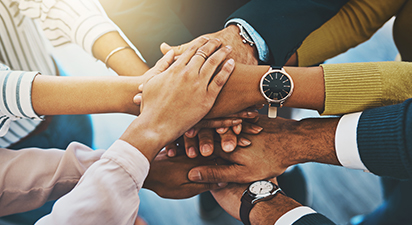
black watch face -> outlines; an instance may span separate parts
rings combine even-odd
[[[291,81],[288,76],[287,76],[280,72],[274,72],[267,75],[263,78],[262,87],[263,92],[266,97],[273,100],[282,100],[286,98],[289,94],[291,92],[292,86]]]

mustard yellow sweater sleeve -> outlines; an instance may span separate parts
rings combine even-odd
[[[370,108],[401,103],[406,100],[412,97],[412,63],[408,62],[372,62],[370,63],[325,64],[321,65],[324,71],[325,89],[325,108],[322,115],[335,115],[361,111]]]
[[[332,18],[322,26],[310,34],[304,41],[301,47],[297,50],[299,66],[309,66],[317,64],[346,51],[369,39],[379,28],[400,10],[406,0],[351,0]]]

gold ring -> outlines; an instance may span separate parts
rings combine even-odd
[[[198,55],[202,57],[203,57],[206,61],[208,57],[206,53],[201,50],[198,50],[195,55]]]

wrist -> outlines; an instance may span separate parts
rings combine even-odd
[[[127,142],[136,148],[151,162],[162,148],[168,143],[167,134],[166,129],[162,129],[161,124],[154,124],[150,119],[150,114],[148,117],[146,114],[142,114],[133,121],[122,135],[120,139]]]
[[[303,147],[297,147],[298,151],[294,154],[293,164],[303,163],[310,162],[315,162],[328,164],[335,165],[340,165],[339,161],[336,154],[335,145],[335,137],[337,124],[339,123],[339,118],[328,118],[324,119],[318,118],[316,119],[313,118],[309,119],[305,119],[297,122],[299,125],[296,132],[302,137],[305,137],[305,139],[301,141],[297,141],[295,145],[305,146]]]
[[[302,206],[292,199],[279,193],[273,198],[267,201],[262,201],[257,203],[251,211],[250,216],[250,220],[252,225],[263,224],[273,224],[283,215],[293,209],[297,207]]]

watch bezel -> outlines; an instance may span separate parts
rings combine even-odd
[[[252,183],[248,186],[247,190],[246,190],[249,196],[253,198],[252,202],[251,203],[253,204],[262,199],[266,199],[266,198],[271,196],[273,197],[280,189],[277,185],[270,181],[264,180],[259,180],[261,181],[256,181]],[[257,182],[265,182],[271,184],[272,188],[270,191],[264,194],[254,194],[251,190],[250,188]]]
[[[264,98],[270,103],[277,103],[282,104],[292,95],[294,88],[294,83],[292,78],[283,68],[281,69],[276,69],[270,68],[262,77],[260,81],[260,91]],[[275,73],[277,72],[281,73],[286,76],[287,76],[290,81],[291,85],[291,87],[290,91],[284,98],[277,100],[272,99],[268,97],[267,96],[264,92],[263,89],[263,83],[264,79],[270,74]]]

